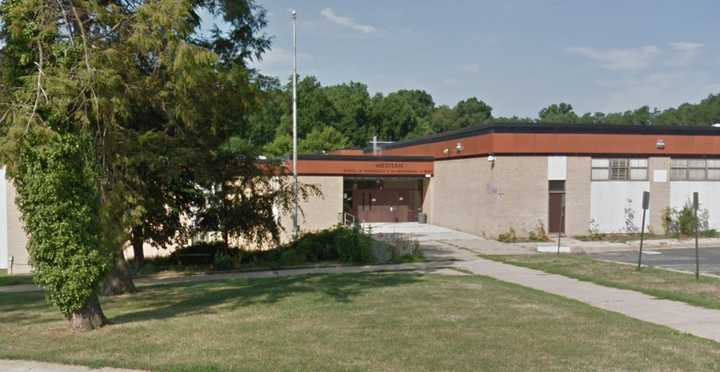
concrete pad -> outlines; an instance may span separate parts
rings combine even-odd
[[[92,371],[103,372],[139,372],[139,370],[120,369],[110,368],[104,368],[98,369],[79,366],[40,362],[16,360],[0,360],[0,370],[4,372],[88,372]]]
[[[571,251],[570,247],[564,246],[560,246],[559,248],[556,246],[538,246],[536,249],[537,252],[542,253],[571,253]]]

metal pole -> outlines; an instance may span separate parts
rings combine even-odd
[[[699,222],[698,217],[699,201],[699,197],[698,192],[693,193],[694,201],[694,206],[695,228],[695,244],[696,266],[696,280],[699,280]]]
[[[293,180],[294,178],[293,195],[294,208],[293,217],[293,235],[296,240],[299,236],[298,211],[298,198],[299,190],[297,168],[297,48],[296,25],[296,17],[297,13],[294,9],[291,13],[292,19],[293,56],[293,71],[292,75],[293,93],[293,162]]]
[[[643,208],[643,212],[641,228],[641,236],[639,253],[638,260],[638,270],[641,269],[642,257],[643,246],[644,240],[644,231],[646,215],[646,210],[647,209]]]
[[[564,221],[565,223],[564,217],[565,209],[565,205],[564,194],[562,197],[560,214],[561,220],[558,233],[558,240],[556,256],[557,255],[559,256],[561,244],[561,235],[564,228]]]

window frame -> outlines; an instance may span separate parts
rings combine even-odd
[[[720,182],[720,177],[716,178],[711,178],[710,175],[711,171],[720,171],[720,158],[671,158],[670,173],[670,181],[685,182]],[[695,171],[702,170],[703,174],[703,178],[691,178],[690,174],[693,170]],[[693,166],[691,162],[703,161],[703,166]],[[683,171],[683,176],[678,178],[677,174],[678,171]],[[710,166],[712,161],[717,162],[714,166]],[[685,165],[678,165],[683,163]]]
[[[649,158],[631,157],[593,157],[591,160],[591,182],[645,182],[649,181]],[[632,178],[633,170],[645,170],[645,178]],[[595,170],[603,170],[607,172],[607,178],[596,178],[593,174]],[[624,171],[624,178],[613,178],[613,169],[616,169],[616,177],[619,170]],[[607,162],[607,166],[597,166],[595,161],[598,160]],[[641,160],[645,165],[639,166],[633,164],[636,160]],[[624,166],[620,167],[617,166],[618,163],[624,163]]]

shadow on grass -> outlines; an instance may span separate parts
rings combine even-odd
[[[338,303],[350,303],[354,297],[374,289],[409,284],[419,281],[422,275],[409,273],[397,274],[367,273],[355,274],[321,274],[263,279],[236,279],[214,282],[171,284],[146,287],[134,294],[116,297],[106,297],[101,300],[104,309],[111,323],[118,324],[171,318],[196,314],[210,314],[256,304],[272,304],[293,296],[311,294],[319,295],[321,300],[329,300]],[[45,302],[43,292],[22,292],[16,293],[0,294],[0,323],[18,326],[34,325],[62,320],[62,316],[58,310]]]
[[[167,285],[143,288],[140,293],[125,298],[109,299],[105,303],[120,305],[128,309],[110,318],[112,323],[117,324],[149,320],[165,319],[179,316],[230,310],[240,307],[258,304],[273,304],[292,296],[307,294],[315,294],[338,303],[350,303],[354,297],[374,289],[413,283],[419,280],[420,274],[319,274],[267,279],[230,280],[221,282]],[[222,310],[215,307],[222,306]]]

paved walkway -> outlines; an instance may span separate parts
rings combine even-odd
[[[243,272],[214,273],[204,274],[182,275],[167,277],[142,277],[134,279],[136,287],[144,287],[156,285],[219,281],[231,279],[248,279],[282,277],[311,274],[346,273],[379,272],[405,272],[427,274],[433,273],[451,275],[462,275],[463,273],[452,269],[452,263],[444,260],[435,260],[430,262],[399,264],[351,266],[342,265],[321,267],[312,267],[292,269],[270,270]],[[0,286],[0,293],[34,292],[43,290],[33,285]]]
[[[633,318],[669,327],[679,331],[720,342],[720,311],[693,306],[686,303],[660,299],[638,292],[607,287],[566,277],[484,259],[477,259],[460,263],[456,266],[476,274],[487,276],[503,281],[516,284],[573,299],[603,309],[623,314]]]
[[[140,372],[137,370],[120,369],[110,368],[103,368],[99,369],[77,366],[40,362],[13,360],[0,360],[0,370],[4,372],[86,372]]]
[[[558,295],[583,302],[592,306],[626,315],[633,318],[669,327],[679,331],[720,342],[720,311],[693,306],[686,303],[660,299],[638,292],[607,287],[562,276],[480,258],[477,254],[491,254],[495,253],[508,254],[533,253],[529,248],[506,244],[435,226],[409,223],[411,224],[381,225],[374,226],[373,233],[398,233],[411,234],[417,237],[423,247],[429,251],[431,256],[437,252],[442,252],[441,258],[455,260],[454,267],[480,275]]]

